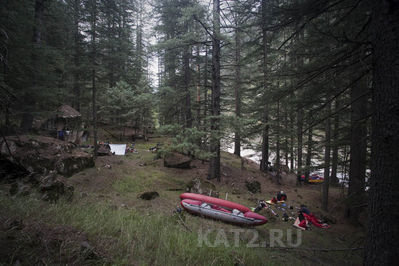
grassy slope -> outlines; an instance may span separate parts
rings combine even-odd
[[[76,245],[66,245],[67,241],[61,237],[54,249],[41,247],[49,237],[43,236],[39,244],[31,245],[36,232],[1,230],[0,243],[13,244],[7,254],[0,255],[1,263],[12,264],[18,258],[19,262],[26,265],[40,257],[42,262],[48,264],[80,264],[156,265],[306,265],[325,264],[329,265],[348,264],[361,264],[361,251],[330,252],[310,251],[305,248],[346,248],[360,245],[359,240],[362,236],[360,230],[345,224],[343,220],[338,224],[327,230],[315,228],[302,233],[302,245],[297,249],[277,249],[266,247],[248,247],[255,233],[259,235],[254,244],[268,242],[270,229],[293,229],[291,222],[285,223],[278,219],[271,218],[268,224],[254,228],[244,228],[183,213],[180,217],[172,212],[179,203],[178,197],[181,191],[170,191],[169,189],[184,188],[184,184],[195,177],[205,177],[206,165],[196,162],[196,168],[188,170],[169,169],[162,167],[162,162],[153,160],[154,155],[147,151],[154,143],[137,144],[139,154],[130,154],[124,157],[100,157],[95,168],[88,169],[70,178],[70,182],[75,186],[75,196],[72,202],[61,201],[56,204],[50,204],[36,199],[34,195],[29,197],[12,199],[6,195],[4,186],[0,198],[0,216],[4,224],[7,220],[23,219],[26,228],[37,228],[30,224],[44,224],[50,228],[59,227],[71,228],[71,235],[86,234],[88,240],[94,247],[98,256],[94,258],[88,258],[76,251]],[[234,195],[229,194],[229,199],[253,207],[256,199],[269,198],[278,190],[283,189],[287,191],[291,204],[296,205],[303,201],[314,210],[318,210],[320,194],[318,187],[299,188],[288,186],[278,187],[260,173],[250,163],[246,165],[247,170],[238,169],[241,165],[240,160],[229,154],[223,154],[222,172],[224,173],[221,184],[216,184],[223,198],[226,192],[231,193],[234,186],[242,193]],[[245,191],[244,184],[245,177],[254,177],[262,183],[262,194],[251,195]],[[213,230],[209,235],[210,243],[214,244],[215,240],[222,239],[224,231],[230,246],[225,246],[222,241],[215,247],[199,244],[199,236],[208,229]],[[160,197],[151,201],[144,201],[137,198],[139,192],[158,190]],[[239,247],[234,246],[234,235],[230,230],[243,229],[244,232],[240,234]],[[333,197],[338,197],[338,191],[332,191]],[[39,252],[40,248],[47,250],[47,254]],[[112,169],[105,168],[104,164],[110,164]]]

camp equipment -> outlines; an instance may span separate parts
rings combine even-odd
[[[268,221],[265,217],[251,211],[248,207],[229,201],[199,194],[189,193],[184,193],[180,195],[182,207],[191,213],[200,215],[202,216],[220,220],[231,223],[242,225],[260,225],[265,223]]]

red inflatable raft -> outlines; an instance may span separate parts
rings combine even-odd
[[[220,220],[227,222],[232,223],[243,225],[260,225],[265,223],[268,221],[265,217],[253,212],[247,207],[233,202],[217,198],[207,196],[199,194],[189,193],[184,193],[180,195],[182,207],[191,213],[196,214],[207,217]]]

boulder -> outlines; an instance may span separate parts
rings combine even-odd
[[[330,214],[321,213],[323,214],[320,215],[321,220],[326,223],[331,224],[336,224],[337,222],[337,218]]]
[[[175,153],[171,153],[165,156],[164,161],[164,166],[166,167],[177,168],[186,169],[190,168],[191,160],[191,158],[182,154],[173,152]]]
[[[31,193],[31,189],[32,189],[31,185],[21,182],[14,182],[11,186],[9,191],[10,193],[10,195],[23,196],[29,195]]]
[[[212,182],[197,177],[197,178],[192,179],[191,181],[186,184],[186,191],[188,192],[206,195],[214,197],[219,197],[219,193],[216,189],[216,187]]]
[[[101,144],[103,145],[99,145],[97,152],[97,155],[100,156],[107,156],[112,155],[112,153],[109,145],[107,144]]]
[[[58,200],[60,196],[64,195],[68,198],[66,199],[71,199],[73,195],[74,190],[73,186],[70,186],[65,183],[65,180],[53,173],[50,173],[50,174],[42,178],[39,185],[39,191],[43,194],[42,199],[46,201],[50,201],[54,202]]]
[[[260,193],[261,191],[261,184],[257,181],[252,178],[251,179],[247,179],[245,182],[245,184],[248,190],[252,193]]]
[[[14,182],[17,179],[21,177],[27,176],[29,173],[26,169],[17,163],[9,160],[7,159],[0,159],[0,180],[10,183]]]
[[[36,136],[10,136],[5,139],[0,139],[0,152],[3,161],[7,161],[29,172],[33,172],[42,174],[46,174],[51,171],[55,171],[64,176],[69,176],[86,168],[94,166],[93,156],[80,150],[75,144],[48,137]],[[0,177],[2,177],[2,171],[10,173],[11,172],[16,175],[19,170],[15,166],[12,172],[3,167],[3,163],[0,169],[6,169],[4,170],[0,170]],[[12,179],[12,174],[8,176]]]
[[[152,200],[158,197],[159,197],[159,193],[155,191],[150,191],[152,192],[145,192],[140,195],[139,194],[139,198],[146,200]]]

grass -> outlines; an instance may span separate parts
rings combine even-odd
[[[135,263],[142,265],[188,265],[192,264],[199,265],[233,265],[242,261],[252,265],[266,264],[256,258],[262,255],[260,250],[254,254],[254,250],[246,247],[239,249],[222,245],[215,247],[198,247],[198,232],[188,232],[178,223],[178,217],[158,214],[144,216],[133,210],[114,209],[102,203],[86,204],[62,202],[55,204],[49,204],[31,198],[27,199],[11,199],[2,197],[0,203],[2,209],[13,210],[14,215],[18,215],[26,219],[33,216],[52,224],[60,224],[72,226],[82,230],[89,234],[90,238],[98,242],[104,241],[103,239],[112,238],[116,244],[107,248],[112,257],[105,260],[105,264],[112,263],[120,265]],[[215,232],[209,236],[210,242],[214,244]]]
[[[259,237],[255,243],[269,238],[264,227],[256,231],[252,229],[242,229],[234,226],[189,215],[183,217],[187,224],[190,224],[191,232],[187,230],[181,225],[180,218],[175,215],[157,214],[143,215],[139,212],[134,210],[116,209],[104,202],[90,203],[78,201],[68,202],[62,201],[56,204],[51,204],[30,198],[9,198],[2,195],[0,202],[1,209],[6,210],[25,219],[32,217],[45,221],[46,223],[72,226],[84,231],[89,235],[89,239],[99,246],[105,247],[112,256],[105,259],[102,263],[121,265],[131,264],[146,265],[243,265],[279,265],[310,264],[315,261],[312,255],[282,250],[265,249],[261,247],[251,248],[246,245],[253,237],[254,232],[258,231]],[[199,246],[199,235],[203,235],[209,227],[213,229],[207,238],[212,245],[219,239],[220,245],[214,247],[205,245]],[[234,236],[231,232],[232,228],[246,231],[240,235],[240,248],[234,247]],[[334,262],[343,260],[335,253],[322,255]],[[223,229],[229,245],[225,246],[222,238],[218,235],[219,229]],[[320,243],[327,242],[326,236],[322,236],[318,239],[310,238],[313,242]],[[108,244],[107,239],[114,240]]]
[[[122,193],[134,193],[152,190],[156,188],[163,187],[167,185],[174,186],[178,185],[182,185],[181,181],[168,174],[165,172],[155,169],[147,169],[139,170],[133,173],[127,175],[123,178],[115,181],[113,187],[117,192]]]

